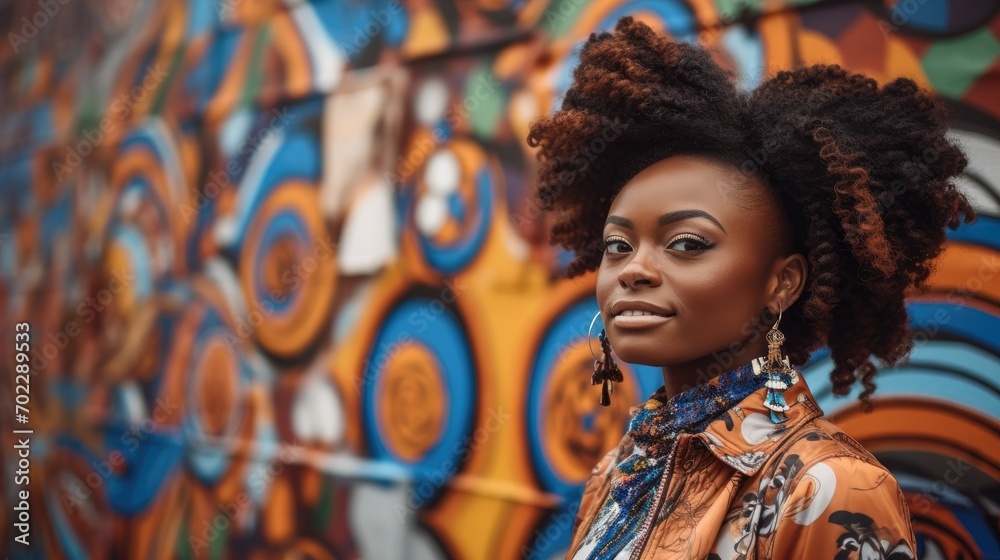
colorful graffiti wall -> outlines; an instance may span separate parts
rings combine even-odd
[[[0,331],[3,549],[13,558],[442,558],[469,559],[558,558],[566,552],[582,482],[623,431],[628,408],[658,387],[656,369],[624,365],[626,380],[609,410],[598,406],[585,334],[595,310],[594,276],[560,279],[569,255],[546,245],[546,222],[531,199],[536,160],[524,141],[530,119],[557,108],[585,37],[630,13],[679,40],[701,42],[751,87],[778,69],[815,62],[837,63],[884,80],[906,75],[945,97],[971,163],[962,183],[984,216],[952,233],[931,291],[911,300],[916,347],[908,366],[882,372],[875,416],[862,415],[852,399],[834,399],[824,381],[830,361],[819,351],[804,370],[825,411],[894,470],[909,495],[922,558],[1000,558],[1000,2],[994,0],[817,1],[709,0],[381,0],[22,0],[0,5]],[[29,494],[30,546],[17,542],[21,491]],[[19,475],[23,436],[13,430],[30,430],[30,472]],[[31,386],[20,402],[17,383]]]

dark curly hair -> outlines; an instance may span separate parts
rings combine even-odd
[[[527,144],[538,149],[539,184],[535,194],[542,208],[555,214],[550,240],[576,253],[566,272],[571,277],[599,267],[605,246],[599,241],[612,199],[633,176],[656,161],[678,154],[700,154],[728,164],[744,174],[759,178],[784,214],[794,248],[808,259],[809,271],[806,290],[786,314],[787,352],[794,365],[805,364],[813,350],[827,344],[834,364],[831,378],[835,395],[846,395],[857,380],[862,383],[861,406],[870,411],[876,370],[872,356],[887,366],[903,363],[913,346],[904,299],[911,289],[923,289],[946,239],[945,228],[973,221],[977,214],[952,181],[968,164],[962,150],[948,139],[944,103],[902,77],[880,87],[874,79],[831,65],[817,65],[779,72],[752,91],[738,91],[730,76],[700,47],[673,41],[627,15],[618,21],[613,32],[592,33],[583,47],[573,81],[557,113],[532,121]]]

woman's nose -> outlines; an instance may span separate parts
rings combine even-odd
[[[623,288],[632,289],[644,284],[654,286],[660,284],[660,276],[659,272],[651,261],[651,255],[641,249],[635,251],[632,258],[628,261],[618,276],[618,281]]]

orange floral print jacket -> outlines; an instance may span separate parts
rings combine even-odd
[[[764,404],[765,387],[753,393],[708,426],[702,433],[679,435],[671,475],[659,506],[650,514],[656,517],[630,558],[655,560],[676,559],[856,559],[915,559],[915,540],[904,495],[891,473],[851,437],[825,419],[803,378],[785,392],[788,421],[774,425]],[[567,559],[572,559],[608,494],[610,475],[619,459],[632,453],[631,437],[627,436],[598,463],[584,489]]]

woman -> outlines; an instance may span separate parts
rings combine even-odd
[[[569,276],[598,268],[596,293],[605,330],[600,334],[605,356],[596,369],[594,383],[604,383],[604,403],[619,376],[610,352],[627,362],[662,366],[664,383],[633,415],[623,441],[599,462],[585,488],[567,558],[914,558],[914,537],[904,497],[891,473],[850,437],[826,420],[796,367],[805,363],[813,350],[825,345],[831,351],[833,392],[846,396],[859,381],[861,406],[871,409],[877,358],[885,366],[901,363],[912,347],[904,298],[909,290],[922,287],[945,240],[945,229],[976,218],[973,210],[951,181],[967,164],[961,150],[947,139],[943,106],[908,79],[898,79],[879,88],[874,80],[827,65],[780,72],[751,92],[740,92],[703,49],[671,41],[627,16],[609,33],[591,34],[560,112],[532,123],[528,139],[541,161],[538,198],[556,216],[551,239],[575,252]]]

